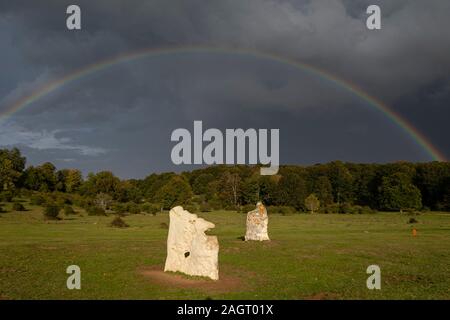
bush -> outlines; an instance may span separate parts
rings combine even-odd
[[[20,203],[18,202],[14,202],[12,208],[13,211],[17,211],[21,212],[26,211],[25,207]]]
[[[420,213],[421,212],[414,209],[407,209],[402,212],[406,213],[409,216],[414,216],[422,214]]]
[[[210,206],[213,210],[218,210],[222,209],[222,205],[220,200],[218,198],[214,198],[208,201],[208,202]]]
[[[89,206],[86,210],[88,214],[88,215],[95,216],[106,216],[106,213],[104,209],[94,206]]]
[[[187,204],[189,205],[185,205],[184,208],[186,210],[192,213],[197,213],[198,211],[198,207],[196,205],[192,204]]]
[[[242,206],[240,211],[242,213],[249,213],[247,212],[251,211],[255,210],[256,206],[254,205],[249,204]]]
[[[202,203],[200,206],[200,211],[203,212],[211,212],[212,210],[211,206],[208,203],[204,202],[206,203]]]
[[[44,199],[46,199],[46,202],[53,203],[57,205],[61,208],[62,208],[66,205],[72,205],[73,203],[70,195],[61,193],[59,192],[54,192],[46,195],[45,195]]]
[[[144,203],[146,204],[142,205],[142,211],[149,214],[156,215],[156,214],[159,210],[159,209],[158,205],[154,204]]]
[[[110,225],[110,226],[114,227],[123,228],[129,227],[129,226],[122,218],[118,217],[114,218]]]
[[[12,202],[13,198],[13,193],[9,191],[4,191],[6,192],[0,193],[0,200],[6,202]]]
[[[339,213],[346,214],[352,214],[357,213],[357,208],[348,203],[344,203],[340,205],[339,209]]]
[[[134,203],[130,203],[129,205],[128,203],[128,212],[131,214],[139,214],[141,213],[141,209],[138,205]]]
[[[3,208],[1,204],[0,205],[0,213],[2,213],[6,212]]]
[[[352,205],[348,203],[344,203],[339,205],[337,204],[333,204],[327,205],[323,210],[322,208],[322,212],[327,213],[331,213],[352,214],[367,214],[376,213],[376,211],[372,209],[368,206]]]
[[[296,213],[296,212],[295,208],[288,206],[271,206],[267,208],[268,213],[276,213],[284,215]]]
[[[32,195],[34,193],[30,190],[26,189],[20,189],[18,195],[21,197],[29,199]]]
[[[418,223],[418,221],[414,218],[410,218],[408,222],[410,224]]]
[[[67,205],[72,205],[73,203],[71,199],[69,197],[65,196],[57,196],[56,198],[56,202],[62,206]]]
[[[115,203],[112,207],[112,209],[116,214],[121,215],[125,214],[127,211],[127,206],[121,203]]]
[[[297,211],[294,207],[288,206],[283,206],[279,207],[279,213],[283,214],[281,215],[293,214],[297,212]]]
[[[64,208],[64,214],[67,215],[72,215],[76,214],[75,210],[69,205],[65,205]]]
[[[45,207],[44,212],[44,214],[46,218],[51,219],[58,219],[58,217],[60,209],[56,204],[49,204]]]
[[[279,207],[277,206],[268,206],[267,208],[268,214],[269,212],[272,213],[280,213],[279,211]]]
[[[83,199],[79,199],[76,204],[87,211],[90,207],[95,206],[94,203],[94,201],[90,198],[87,198]]]
[[[41,195],[32,195],[30,199],[30,203],[33,205],[37,205],[40,206],[46,203],[46,199]]]
[[[359,206],[358,213],[363,214],[370,214],[375,213],[377,212],[368,206]]]
[[[146,203],[145,203],[141,205],[141,211],[145,213],[151,213],[148,211],[151,211],[150,204]]]
[[[323,213],[332,214],[340,213],[340,206],[336,204],[330,204],[326,206],[325,207],[323,210],[325,212]]]

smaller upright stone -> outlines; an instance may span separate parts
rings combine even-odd
[[[256,206],[256,209],[251,211],[247,213],[246,231],[245,240],[247,241],[251,240],[258,241],[263,241],[270,240],[267,232],[268,226],[268,218],[267,211],[264,205],[259,201]]]

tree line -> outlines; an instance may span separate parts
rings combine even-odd
[[[90,207],[100,207],[105,209],[110,206],[151,204],[162,209],[169,209],[175,205],[186,205],[194,210],[207,211],[221,209],[233,209],[251,206],[260,201],[276,210],[284,210],[307,211],[311,205],[320,212],[331,213],[361,212],[366,210],[399,211],[408,209],[450,211],[450,162],[436,162],[420,163],[400,162],[385,164],[366,164],[346,163],[339,161],[308,166],[290,165],[281,166],[278,174],[273,176],[260,176],[259,166],[234,166],[218,165],[181,173],[170,172],[158,174],[154,173],[142,179],[120,179],[111,172],[106,171],[91,173],[84,177],[79,169],[66,169],[58,170],[50,161],[37,166],[26,166],[26,160],[18,149],[0,149],[0,198],[4,201],[9,201],[21,193],[74,195]]]

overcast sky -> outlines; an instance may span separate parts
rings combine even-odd
[[[339,0],[308,1],[296,0],[76,0],[0,0],[0,114],[18,99],[25,97],[37,88],[87,65],[122,54],[148,48],[183,46],[202,46],[238,48],[270,54],[314,66],[360,87],[367,93],[384,102],[410,122],[446,156],[450,157],[450,0],[397,0],[393,1]],[[58,168],[75,167],[84,172],[110,170],[121,177],[143,177],[152,172],[190,169],[173,165],[169,153],[174,145],[170,140],[170,133],[177,128],[192,128],[194,120],[202,120],[205,127],[228,128],[280,128],[280,159],[282,163],[311,164],[339,160],[356,162],[427,161],[432,159],[409,136],[379,111],[343,87],[305,71],[261,56],[201,51],[155,56],[117,65],[73,82],[43,97],[11,117],[0,119],[0,147],[19,146],[31,165],[51,160]],[[366,9],[369,4],[379,4],[382,10],[382,30],[369,32],[366,27]],[[77,3],[82,9],[82,31],[68,31],[66,27],[66,7]]]

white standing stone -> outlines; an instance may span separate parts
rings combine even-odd
[[[170,223],[167,244],[167,256],[164,271],[180,272],[194,276],[201,276],[208,277],[214,280],[219,280],[218,267],[218,256],[219,246],[217,236],[208,236],[204,232],[215,227],[213,223],[207,221],[185,210],[180,205],[171,209],[169,214],[170,218]]]
[[[263,241],[270,240],[268,234],[268,218],[267,211],[264,205],[260,202],[258,202],[255,210],[251,211],[247,213],[246,231],[245,240],[248,241],[248,240]]]

